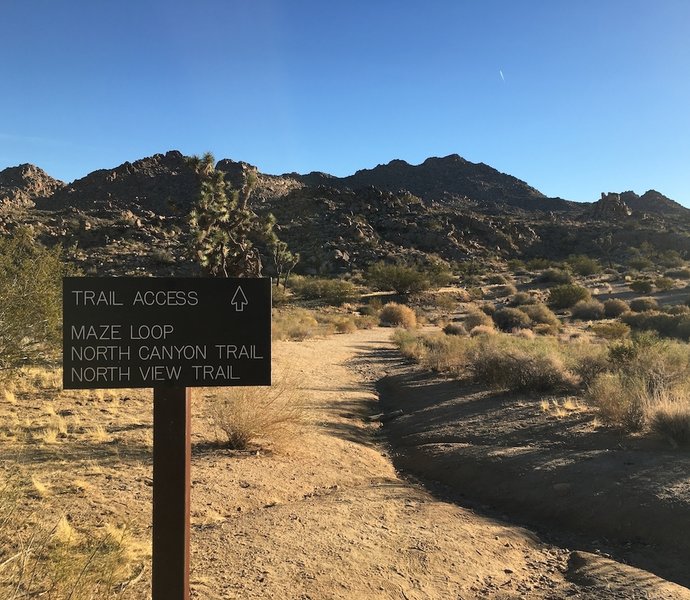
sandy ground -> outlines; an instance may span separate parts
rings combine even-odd
[[[477,598],[621,598],[690,598],[687,590],[600,556],[544,543],[527,530],[442,500],[397,475],[375,414],[381,411],[374,382],[396,370],[401,361],[388,341],[390,330],[376,329],[324,339],[276,343],[275,363],[300,375],[308,424],[279,452],[234,452],[217,448],[207,412],[216,392],[195,389],[192,482],[192,597],[201,600],[240,599],[321,600],[350,599],[453,600]],[[58,396],[52,404],[68,423],[67,433],[57,440],[44,443],[34,437],[4,432],[2,470],[21,478],[39,478],[49,491],[25,500],[51,517],[67,512],[75,526],[126,521],[139,542],[147,541],[151,494],[151,400],[145,393],[128,396]],[[43,404],[18,395],[14,402],[2,401],[3,420],[34,413],[34,425],[23,416],[23,424],[38,430]],[[142,600],[149,597],[150,574],[147,569],[123,597]]]

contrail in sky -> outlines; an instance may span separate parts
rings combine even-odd
[[[499,69],[499,74],[503,82],[504,80],[505,82],[505,79],[503,73],[501,69]]]

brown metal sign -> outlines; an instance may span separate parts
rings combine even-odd
[[[154,387],[153,510],[153,541],[152,600],[189,600],[190,542],[191,394],[191,386],[271,385],[271,279],[127,278],[64,278],[63,286],[63,387],[69,389]]]
[[[63,330],[63,388],[71,389],[154,387],[160,385],[191,387],[202,386],[270,385],[271,287],[269,278],[123,278],[65,278],[63,284],[64,325]]]

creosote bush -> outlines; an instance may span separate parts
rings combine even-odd
[[[525,305],[518,307],[521,311],[528,315],[533,324],[541,325],[543,327],[537,328],[533,328],[536,333],[547,334],[545,333],[555,334],[560,330],[561,323],[557,316],[543,303],[538,303],[531,305]]]
[[[555,268],[549,268],[540,273],[535,280],[536,282],[543,283],[570,284],[573,279],[571,273],[563,269]]]
[[[517,329],[530,328],[531,320],[526,313],[516,308],[506,307],[497,310],[492,316],[493,320],[497,327],[503,331],[510,331]]]
[[[381,325],[386,326],[403,327],[407,329],[415,328],[417,324],[416,314],[410,307],[393,302],[384,305],[379,316]]]
[[[629,284],[629,287],[633,292],[647,294],[653,290],[654,286],[651,280],[641,279],[633,281]]]
[[[549,304],[557,309],[569,308],[573,306],[578,302],[582,300],[589,300],[591,296],[590,291],[581,286],[573,284],[564,284],[552,288],[549,292]]]
[[[294,278],[293,284],[289,287],[297,294],[306,300],[318,300],[325,304],[337,306],[341,305],[356,298],[358,294],[357,286],[350,282],[342,279],[314,278],[305,277],[303,278]]]
[[[573,271],[575,273],[582,276],[589,276],[601,272],[602,268],[599,262],[595,259],[593,259],[585,255],[571,255],[567,260],[568,264]]]

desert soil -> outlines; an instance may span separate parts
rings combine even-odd
[[[599,555],[545,542],[528,529],[443,499],[396,471],[381,423],[376,382],[399,371],[403,359],[392,350],[390,330],[377,328],[323,339],[276,343],[274,353],[277,367],[299,374],[308,424],[276,451],[235,452],[217,448],[207,409],[219,390],[195,390],[192,481],[192,597],[201,600],[249,599],[310,600],[363,599],[439,600],[485,598],[559,599],[564,598],[690,598],[690,590]],[[52,516],[67,512],[76,527],[86,522],[127,522],[140,541],[146,539],[150,513],[151,400],[146,394],[125,396],[67,396],[54,399],[56,413],[80,423],[56,442],[29,445],[5,435],[4,470],[19,469],[19,477],[39,477],[49,491],[32,501]],[[148,570],[129,588],[127,598],[138,600],[149,597],[150,574]],[[24,406],[20,394],[14,404],[2,407],[5,414],[42,412],[42,405]],[[92,432],[89,445],[76,434]],[[100,421],[105,430],[93,428]]]

